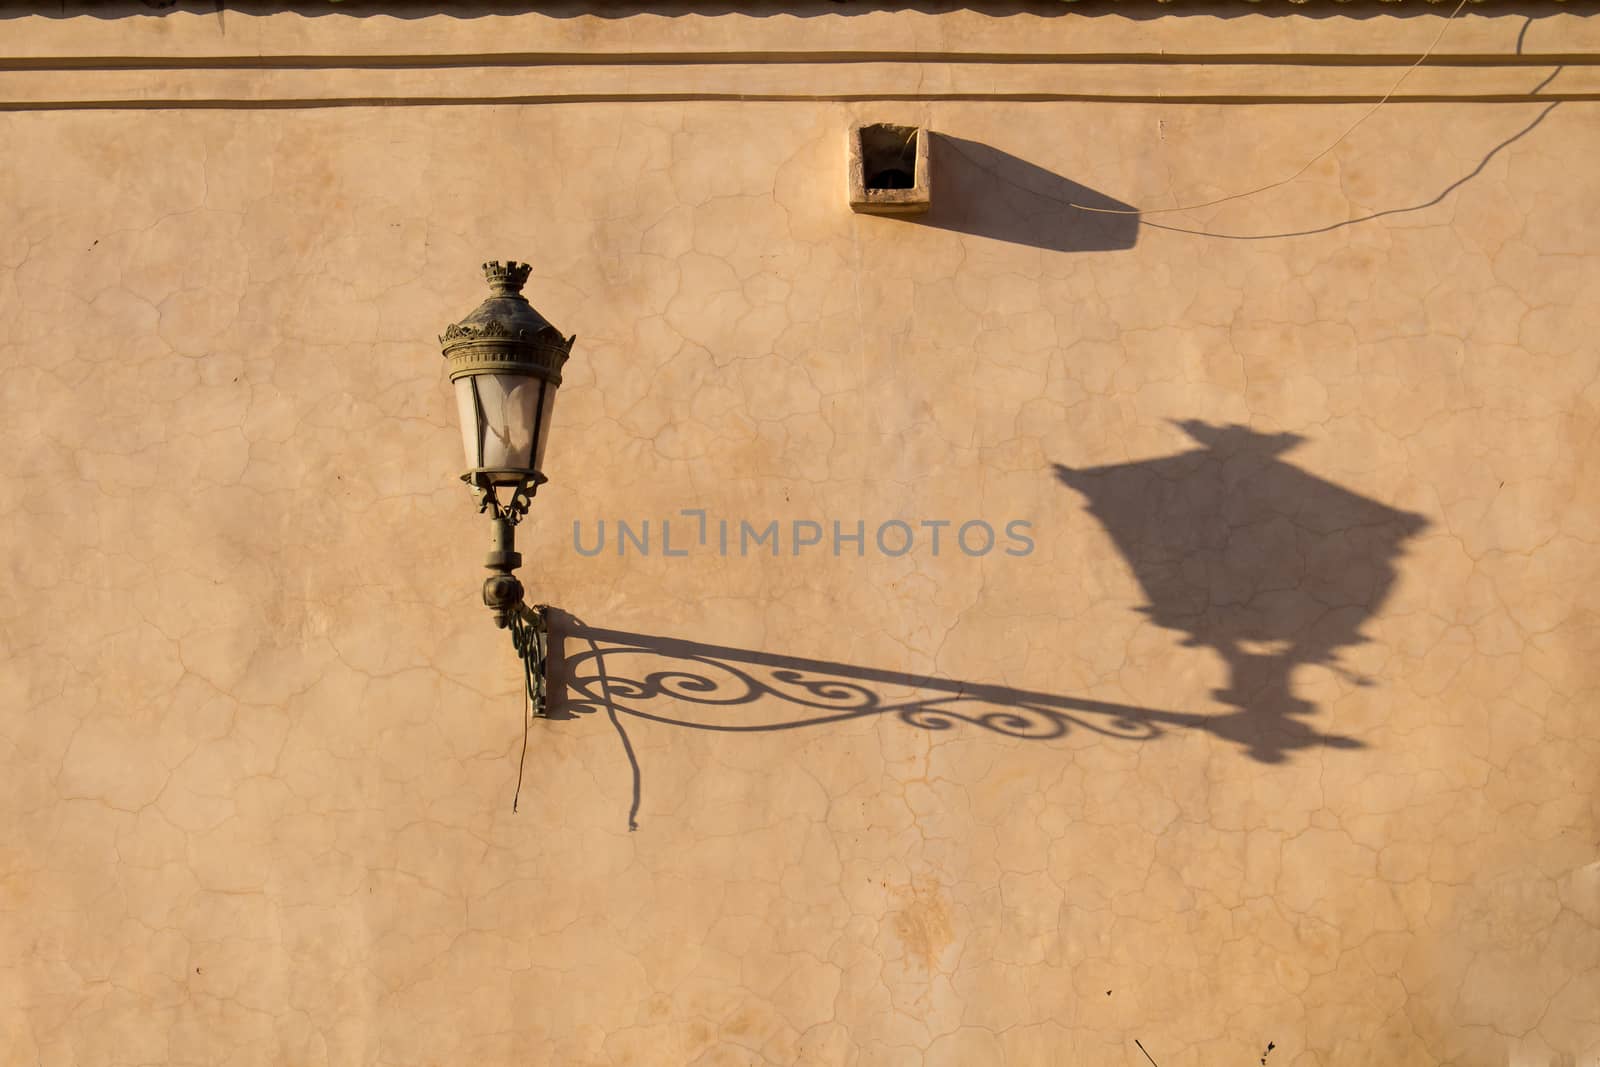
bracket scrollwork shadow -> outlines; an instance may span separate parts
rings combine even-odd
[[[553,608],[550,613],[550,713],[555,720],[604,713],[615,727],[633,768],[633,801],[628,824],[635,829],[643,778],[624,720],[706,732],[744,734],[823,728],[866,719],[889,719],[917,729],[942,732],[967,726],[1010,738],[1049,742],[1082,730],[1116,741],[1153,741],[1175,731],[1203,730],[1240,746],[1250,758],[1267,763],[1283,762],[1289,750],[1311,747],[1360,748],[1360,740],[1319,731],[1298,718],[1266,722],[1242,713],[1212,715],[1148,708],[981,683],[974,683],[591,626]]]

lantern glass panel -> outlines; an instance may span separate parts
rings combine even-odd
[[[534,468],[542,472],[546,445],[548,441],[557,387],[556,383],[542,382],[542,393],[539,403],[534,442]]]
[[[517,471],[537,469],[555,389],[539,378],[522,375],[486,373],[456,378],[455,386],[465,457],[469,468],[495,468]],[[491,482],[514,485],[521,479],[515,474],[490,475]]]

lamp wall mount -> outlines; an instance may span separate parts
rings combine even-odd
[[[529,304],[521,292],[532,270],[526,263],[492,261],[482,265],[491,294],[474,310],[438,336],[456,397],[467,467],[461,478],[478,498],[478,510],[493,520],[493,541],[484,566],[491,572],[483,584],[482,598],[500,628],[510,630],[517,653],[524,663],[527,695],[533,714],[544,713],[545,608],[527,606],[523,584],[515,573],[524,562],[515,545],[515,529],[528,512],[539,486],[548,481],[541,469],[561,372],[577,338],[565,336]]]

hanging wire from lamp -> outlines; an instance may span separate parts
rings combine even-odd
[[[548,650],[547,605],[534,605],[512,615],[509,626],[514,646],[524,669],[524,733],[512,810],[517,813],[523,779],[529,732],[535,709],[545,708],[546,688],[545,672]]]

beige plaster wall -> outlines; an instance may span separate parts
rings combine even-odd
[[[1440,29],[1442,15],[871,13],[828,5],[793,15],[557,13],[477,18],[98,10],[4,19],[0,120],[0,544],[0,1064],[640,1064],[1591,1064],[1600,1053],[1596,540],[1600,540],[1600,129],[1590,79],[1598,21],[1580,13],[1463,15],[1440,47],[1458,61],[1413,83],[1289,186],[1196,212],[1092,216],[1057,201],[1166,209],[1289,176],[1351,127]],[[523,741],[517,659],[476,598],[488,530],[461,486],[454,411],[434,336],[482,299],[479,261],[529,258],[532,302],[577,339],[540,496],[520,538],[532,595],[560,607],[553,718],[532,724],[519,813],[510,811]],[[937,130],[934,212],[919,222],[854,216],[844,207],[844,129],[884,118]],[[1031,522],[1029,555],[912,552],[878,552],[871,531],[891,520]],[[780,555],[719,553],[681,510],[784,526]],[[616,553],[615,521],[653,525],[651,553]],[[866,554],[832,554],[832,521],[867,526]],[[824,545],[792,551],[793,521],[824,524]]]

